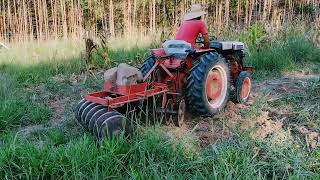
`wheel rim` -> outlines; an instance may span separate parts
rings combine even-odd
[[[247,99],[249,97],[251,88],[251,81],[249,77],[245,77],[243,81],[243,82],[241,90],[241,98],[243,99]]]
[[[216,65],[209,71],[206,81],[206,90],[207,100],[211,107],[214,108],[218,108],[223,102],[227,92],[227,75],[225,70],[220,66]]]

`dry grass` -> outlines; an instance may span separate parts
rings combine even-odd
[[[72,40],[50,40],[52,41],[39,42],[35,41],[20,43],[12,43],[6,44],[9,49],[0,49],[0,64],[6,64],[29,65],[35,65],[35,64],[51,62],[53,63],[57,61],[66,61],[75,58],[79,58],[79,54],[84,50],[84,43],[80,41]]]

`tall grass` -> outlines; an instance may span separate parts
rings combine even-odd
[[[0,133],[7,132],[18,127],[29,125],[46,123],[52,115],[52,109],[50,109],[48,102],[52,98],[47,94],[40,94],[51,87],[59,87],[58,82],[52,81],[52,77],[61,74],[68,76],[74,73],[79,74],[83,68],[83,61],[80,57],[81,45],[72,41],[51,41],[41,43],[35,42],[31,42],[19,44],[9,44],[9,50],[1,49],[0,52],[0,78],[1,82],[0,87]]]
[[[313,35],[316,31],[311,29],[301,28],[296,28],[296,26],[288,27],[282,29],[277,32],[269,32],[261,25],[257,24],[251,27],[249,31],[244,32],[240,34],[239,39],[245,43],[248,48],[247,64],[253,66],[255,70],[268,72],[275,73],[279,73],[299,70],[306,69],[306,66],[310,63],[314,65],[319,66],[320,62],[320,50],[317,45],[315,41],[313,41]]]
[[[59,82],[53,81],[52,78],[57,75],[62,74],[69,76],[74,73],[80,73],[82,68],[78,59],[71,61],[64,61],[58,64],[50,62],[29,66],[26,67],[12,64],[0,65],[0,79],[2,83],[0,85],[0,133],[18,127],[33,124],[38,124],[47,122],[51,116],[52,111],[48,105],[48,101],[51,99],[50,94],[41,94],[43,91],[55,89],[70,95],[72,92],[66,93],[63,89],[59,89]]]

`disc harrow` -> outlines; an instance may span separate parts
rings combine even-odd
[[[243,103],[247,102],[251,91],[251,81],[250,76],[253,71],[253,67],[244,65],[245,52],[244,43],[235,41],[210,41],[209,48],[195,48],[188,42],[181,40],[169,40],[164,43],[162,48],[152,49],[151,55],[143,64],[140,69],[121,64],[105,72],[104,77],[103,89],[99,91],[88,93],[77,105],[75,109],[75,116],[80,125],[100,140],[106,137],[116,136],[124,131],[126,135],[130,135],[134,127],[133,119],[128,119],[118,112],[128,115],[132,112],[138,112],[146,108],[147,112],[145,116],[152,112],[152,116],[156,122],[165,120],[167,124],[172,122],[179,127],[183,127],[184,122],[188,119],[187,112],[203,116],[211,116],[216,114],[223,110],[229,100],[229,95],[232,87],[236,90],[237,103]]]
[[[116,111],[112,111],[108,112],[105,106],[103,106],[99,104],[93,103],[84,99],[82,99],[78,104],[76,107],[75,111],[75,115],[77,120],[81,126],[87,130],[99,139],[103,139],[106,137],[110,137],[118,135],[122,132],[124,131],[125,123],[126,118],[118,112]]]

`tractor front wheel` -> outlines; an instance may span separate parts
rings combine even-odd
[[[203,115],[213,115],[221,111],[226,105],[229,99],[230,87],[230,81],[229,70],[228,66],[223,57],[221,57],[218,53],[214,52],[210,52],[203,55],[199,57],[196,61],[197,62],[192,69],[191,73],[188,78],[187,86],[186,90],[189,109],[197,112]]]
[[[251,91],[251,82],[250,73],[246,71],[242,71],[239,75],[236,82],[236,99],[237,103],[246,103],[248,101]]]

